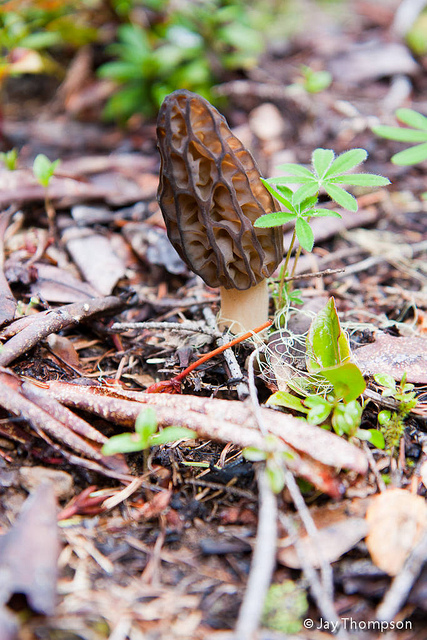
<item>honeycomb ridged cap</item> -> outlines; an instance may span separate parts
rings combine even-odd
[[[202,278],[208,286],[246,290],[272,274],[282,259],[283,249],[282,228],[254,228],[253,224],[259,216],[276,210],[274,200],[260,180],[260,173],[251,154],[231,131],[224,117],[206,100],[198,95],[185,90],[179,90],[167,95],[160,109],[157,125],[158,144],[161,157],[161,166],[158,199],[171,243],[191,270]]]

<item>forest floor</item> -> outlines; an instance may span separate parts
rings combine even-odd
[[[287,333],[279,332],[279,354],[268,348],[260,367],[248,371],[249,356],[264,343],[253,338],[233,347],[236,363],[219,353],[183,379],[180,395],[144,394],[157,381],[170,379],[220,343],[214,324],[219,302],[218,293],[191,274],[170,245],[156,198],[159,170],[155,122],[136,120],[125,130],[99,122],[95,80],[84,89],[70,77],[67,92],[33,84],[31,77],[16,79],[7,86],[2,125],[5,144],[20,148],[19,167],[14,173],[0,167],[0,312],[2,325],[0,359],[0,576],[0,638],[27,640],[157,640],[230,638],[245,594],[255,546],[276,558],[269,609],[257,638],[332,638],[333,624],[341,619],[341,637],[424,639],[427,608],[426,492],[427,480],[427,265],[425,167],[397,167],[389,159],[402,145],[377,138],[370,129],[376,124],[395,124],[394,110],[405,105],[427,114],[425,58],[415,59],[392,29],[393,13],[387,3],[355,2],[350,16],[340,22],[317,6],[313,29],[264,55],[257,70],[217,86],[217,93],[229,98],[223,111],[236,136],[251,150],[263,175],[270,178],[285,161],[309,164],[313,149],[367,149],[366,171],[389,177],[392,186],[368,193],[357,193],[360,211],[314,223],[315,249],[300,258],[297,275],[332,270],[328,275],[303,277],[295,283],[304,302]],[[376,428],[378,411],[397,407],[384,398],[372,375],[381,371],[414,384],[418,401],[408,417],[399,451],[392,454],[305,424],[280,410],[263,409],[264,422],[294,451],[293,482],[277,495],[278,537],[260,539],[261,516],[276,519],[269,491],[262,487],[262,471],[242,457],[242,447],[261,442],[254,406],[254,385],[261,405],[281,386],[295,356],[289,338],[301,343],[312,317],[332,296],[368,385],[361,427]],[[196,430],[197,438],[151,448],[148,457],[141,452],[107,458],[99,452],[105,438],[133,428],[134,419],[147,403],[154,407],[160,427],[176,424]],[[56,212],[57,240],[49,236],[44,189],[35,180],[30,167],[39,152],[62,161],[47,191]],[[321,93],[309,94],[297,83],[301,64],[332,71],[333,84]],[[300,519],[318,526],[314,549]],[[362,626],[379,618],[388,621],[383,628]],[[306,506],[298,504],[298,485]],[[285,228],[285,248],[292,235]]]

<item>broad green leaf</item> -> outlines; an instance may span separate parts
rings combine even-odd
[[[357,429],[354,435],[361,440],[369,441],[375,448],[381,449],[385,449],[385,443],[383,434],[377,429]]]
[[[316,173],[319,178],[323,178],[331,165],[334,159],[335,155],[333,151],[329,149],[319,148],[313,151],[312,157],[312,161],[313,167]]]
[[[254,223],[254,227],[261,228],[267,228],[279,226],[284,224],[294,219],[298,216],[296,214],[285,212],[275,212],[260,216]]]
[[[247,447],[243,449],[242,453],[245,459],[254,462],[258,462],[266,460],[268,456],[266,452],[259,449],[255,447]]]
[[[298,164],[286,163],[287,164],[279,165],[276,169],[276,171],[282,171],[286,172],[286,175],[305,177],[303,176],[313,179],[313,174],[309,169]]]
[[[386,177],[374,174],[369,174],[361,173],[359,174],[352,174],[340,176],[335,177],[328,179],[328,184],[345,184],[353,186],[364,186],[368,187],[377,186],[385,186],[391,183]]]
[[[350,211],[356,212],[358,208],[357,202],[355,198],[350,194],[342,188],[327,182],[324,186],[325,191],[331,198],[333,200],[342,207]]]
[[[157,428],[157,419],[155,411],[152,407],[147,407],[140,412],[136,419],[135,424],[135,430],[139,435],[142,441],[148,445],[149,438],[156,432]]]
[[[296,234],[299,242],[303,249],[311,253],[314,243],[314,235],[312,230],[308,222],[302,218],[297,218],[295,225]]]
[[[353,149],[339,155],[333,162],[324,177],[329,178],[345,172],[355,167],[365,161],[367,157],[367,152],[363,149]]]
[[[307,416],[307,420],[312,423],[317,425],[320,424],[326,420],[330,414],[332,409],[332,405],[324,398],[320,396],[310,396],[304,400],[305,405],[310,409]]]
[[[312,196],[317,195],[319,190],[319,184],[312,182],[307,184],[306,184],[297,189],[293,195],[292,202],[294,206],[299,205],[304,201],[312,198]]]
[[[177,441],[184,438],[189,439],[193,439],[197,437],[197,435],[195,431],[188,429],[184,427],[175,426],[171,426],[163,429],[159,432],[151,436],[150,440],[150,444],[154,445],[158,445],[165,444]]]
[[[422,142],[427,140],[427,132],[423,131],[400,127],[384,125],[379,125],[372,128],[373,133],[383,138],[403,142]]]
[[[379,384],[385,387],[394,390],[392,391],[396,390],[396,382],[392,376],[386,373],[378,373],[374,375],[374,380]]]
[[[332,416],[332,425],[336,433],[339,435],[347,434],[351,436],[354,435],[360,425],[362,410],[361,406],[355,399],[347,404],[339,404],[336,406]]]
[[[406,166],[420,163],[427,159],[427,142],[415,146],[400,152],[392,156],[391,160],[393,164],[401,165]]]
[[[336,396],[341,398],[347,403],[358,398],[366,390],[366,383],[360,370],[357,365],[351,362],[345,362],[333,367],[321,370],[321,374],[333,385]]]
[[[333,297],[331,297],[325,307],[319,311],[312,322],[306,339],[308,359],[307,365],[310,372],[318,372],[319,369],[326,369],[340,364],[350,357],[350,349],[346,336],[341,330],[339,321],[335,306],[335,302]]]
[[[118,453],[128,453],[142,451],[145,447],[137,433],[123,433],[111,437],[102,447],[102,454],[107,456],[114,455]]]
[[[301,400],[294,395],[284,391],[278,391],[269,397],[267,403],[268,405],[281,406],[297,411],[304,413],[308,413],[308,409],[302,404]]]
[[[427,118],[420,113],[414,110],[407,108],[401,108],[396,111],[396,116],[398,120],[409,126],[419,129],[427,131]]]

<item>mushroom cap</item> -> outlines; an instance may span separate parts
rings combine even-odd
[[[283,249],[282,228],[254,228],[253,224],[260,215],[277,210],[274,200],[260,180],[260,173],[251,154],[231,131],[224,117],[206,100],[198,95],[185,90],[178,90],[168,95],[161,106],[157,124],[158,145],[161,157],[161,166],[158,198],[171,243],[191,270],[202,277],[208,286],[246,290],[272,274],[282,259]]]

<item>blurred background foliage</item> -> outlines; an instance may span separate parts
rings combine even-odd
[[[115,82],[115,90],[107,101],[104,114],[107,119],[124,122],[136,113],[152,117],[166,94],[178,88],[184,88],[197,92],[215,102],[212,87],[217,83],[243,74],[256,66],[269,40],[279,33],[282,40],[298,28],[305,28],[304,6],[296,0],[266,0],[250,2],[239,0],[7,0],[0,5],[0,82],[5,83],[11,78],[24,74],[47,74],[63,79],[77,49],[89,44],[96,52],[94,70],[98,77]],[[317,0],[321,4],[334,6],[345,5],[347,0]]]

